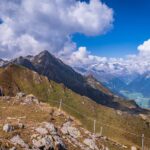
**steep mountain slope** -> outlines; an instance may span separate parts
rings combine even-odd
[[[86,75],[90,74],[95,78],[109,89],[114,92],[114,93],[119,95],[120,93],[119,94],[120,89],[125,88],[127,86],[125,82],[118,77],[113,74],[106,71],[99,71],[92,68],[88,69],[87,70],[79,67],[75,67],[75,70],[80,73],[84,75]]]
[[[65,64],[60,60],[56,58],[47,51],[44,51],[39,54],[33,57],[32,56],[24,57],[20,57],[11,61],[10,62],[6,64],[6,66],[13,63],[16,64],[18,64],[24,66],[37,72],[42,75],[47,76],[49,80],[52,80],[57,82],[58,83],[62,83],[68,88],[81,95],[86,96],[92,99],[98,103],[114,108],[122,109],[121,103],[119,103],[115,99],[113,95],[110,95],[110,93],[108,90],[104,92],[103,93],[104,88],[107,89],[101,85],[99,88],[93,88],[92,85],[90,85],[85,77],[80,74],[76,72],[69,66]],[[121,102],[123,100],[119,101]]]
[[[148,116],[149,112],[138,108],[135,108],[135,104],[123,102],[127,112],[118,111],[102,105],[96,103],[92,100],[86,97],[81,96],[68,89],[62,84],[58,84],[53,81],[49,81],[46,77],[38,75],[37,73],[23,67],[15,65],[12,65],[5,68],[0,68],[0,81],[1,93],[6,96],[9,95],[14,96],[17,92],[22,91],[28,94],[33,94],[38,97],[39,100],[50,104],[53,106],[59,107],[59,103],[61,98],[63,100],[62,109],[78,119],[82,122],[85,127],[92,131],[93,129],[93,123],[96,119],[96,132],[98,132],[103,125],[103,135],[121,144],[124,144],[128,146],[134,145],[140,148],[141,142],[141,138],[133,136],[133,133],[140,136],[143,132],[145,135],[145,137],[150,137],[149,128],[149,120]],[[145,145],[149,146],[150,141],[145,139]]]
[[[109,95],[111,96],[115,95],[109,90],[107,89],[109,88],[107,88],[101,83],[94,78],[92,74],[91,76],[90,74],[86,76],[87,83],[91,86],[96,89],[98,89],[104,93]]]

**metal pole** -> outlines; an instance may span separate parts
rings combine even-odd
[[[60,99],[59,110],[60,112],[62,105],[62,99]]]
[[[142,134],[142,150],[144,150],[144,134]]]

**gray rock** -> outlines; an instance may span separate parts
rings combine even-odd
[[[68,136],[69,140],[71,140],[71,143],[73,143],[75,147],[80,147],[80,149],[84,150],[88,150],[88,147],[87,147],[76,139],[70,136]]]
[[[36,131],[37,132],[42,135],[44,135],[48,134],[48,130],[47,129],[42,127],[39,127],[35,129]]]
[[[48,122],[44,122],[44,127],[49,131],[51,135],[56,135],[57,133],[56,129],[54,125],[54,124]]]
[[[3,127],[3,131],[8,132],[10,132],[14,130],[14,127],[10,124],[5,124]]]
[[[79,130],[77,128],[73,127],[68,127],[68,131],[69,135],[70,135],[74,138],[77,138],[81,136],[79,135],[81,135]]]
[[[31,95],[27,95],[24,100],[24,103],[29,104],[30,104],[34,103],[39,104],[39,101],[38,100],[34,95],[30,94]]]
[[[56,146],[58,150],[65,150],[66,148],[65,144],[64,144],[62,139],[57,135],[53,136],[53,138],[55,143],[55,147]]]
[[[71,122],[66,122],[65,124],[64,122],[62,129],[61,127],[61,132],[64,134],[68,134],[74,138],[77,138],[81,136],[79,135],[81,135],[79,130],[76,128],[72,126]]]
[[[21,98],[26,96],[26,94],[22,92],[20,92],[16,94],[16,96],[17,98]]]
[[[11,144],[18,145],[24,148],[28,148],[29,147],[23,140],[19,135],[14,136],[10,141],[13,143]]]
[[[91,148],[93,150],[98,150],[98,148],[93,139],[90,139],[88,138],[84,140],[83,143],[88,146],[90,147],[88,148]]]
[[[50,136],[46,136],[38,139],[33,139],[32,141],[34,148],[38,149],[49,150],[53,149],[53,144]]]

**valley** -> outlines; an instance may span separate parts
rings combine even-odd
[[[134,92],[124,91],[120,91],[121,94],[126,97],[126,98],[135,100],[135,101],[140,107],[149,109],[150,107],[150,97],[144,97],[142,93]]]

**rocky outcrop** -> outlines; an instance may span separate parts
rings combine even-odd
[[[11,141],[13,145],[17,146],[18,145],[22,147],[23,148],[28,148],[29,147],[19,135],[17,135],[10,139],[10,141]]]
[[[39,100],[33,95],[32,94],[26,95],[25,93],[21,92],[20,92],[16,94],[16,98],[17,100],[22,102],[22,104],[39,104]]]
[[[63,134],[67,134],[73,137],[73,138],[77,138],[81,136],[79,135],[81,135],[79,130],[76,128],[72,126],[71,122],[68,122],[64,123],[61,129],[61,130]]]
[[[90,149],[94,150],[98,150],[98,149],[97,145],[96,145],[94,140],[92,139],[86,138],[88,139],[86,139],[83,141],[85,145],[86,144]]]
[[[43,137],[38,137],[37,139],[33,139],[32,141],[33,145],[33,148],[38,149],[52,150],[54,149],[52,141],[52,137],[50,136],[45,136]]]
[[[10,123],[9,125],[8,123],[3,126],[3,131],[8,132],[10,132],[14,130],[14,128]]]

